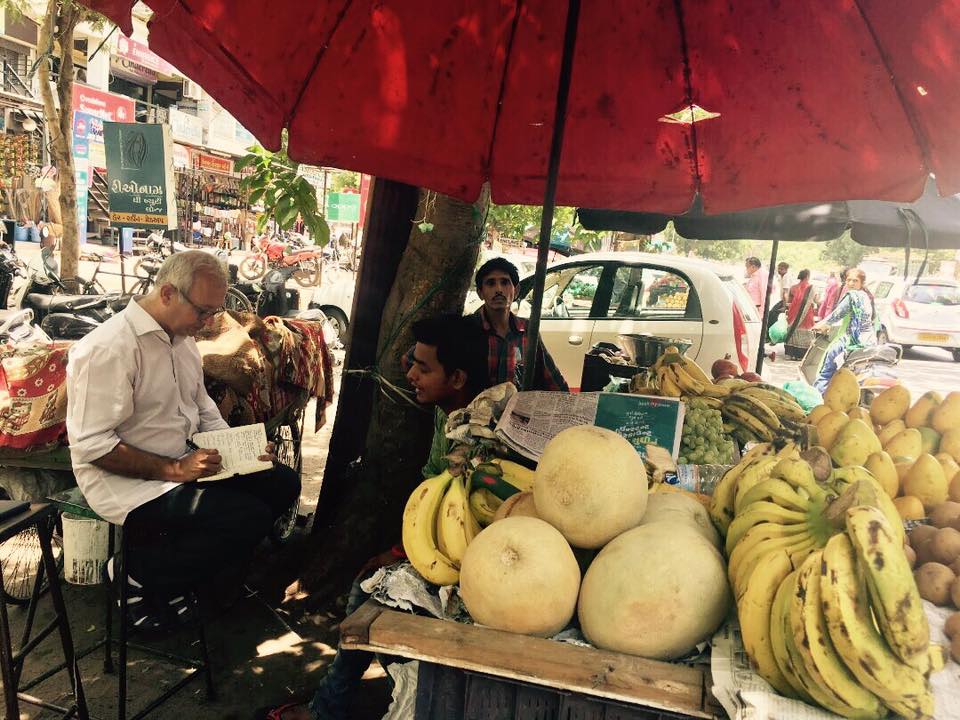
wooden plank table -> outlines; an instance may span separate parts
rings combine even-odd
[[[370,600],[341,623],[341,644],[345,649],[364,650],[423,661],[484,674],[698,718],[726,718],[725,712],[710,692],[712,682],[709,668],[673,664],[612,652],[395,611]]]

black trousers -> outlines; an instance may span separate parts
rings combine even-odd
[[[288,510],[300,493],[300,479],[296,472],[281,463],[270,470],[218,481],[185,483],[131,511],[124,524],[129,553],[127,564],[130,576],[150,590],[160,593],[175,593],[214,581],[219,577],[228,577],[246,568],[256,546],[267,536],[276,520]]]

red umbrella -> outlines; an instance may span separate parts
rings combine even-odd
[[[155,13],[150,25],[150,47],[202,85],[268,148],[277,149],[283,128],[289,128],[289,155],[298,161],[350,169],[426,187],[467,200],[476,198],[483,182],[490,181],[494,202],[544,204],[529,333],[536,337],[554,201],[569,205],[675,213],[688,209],[696,197],[705,212],[715,213],[780,204],[856,198],[910,201],[919,197],[930,172],[945,195],[960,192],[960,139],[952,127],[960,109],[956,79],[960,55],[960,0],[807,0],[803,2],[704,0],[616,0],[558,3],[551,0],[275,0],[267,6],[248,0],[145,0]],[[82,0],[130,31],[130,0]],[[526,359],[525,386],[532,380],[534,342]]]

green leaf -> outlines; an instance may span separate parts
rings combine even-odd
[[[266,188],[260,188],[251,192],[248,197],[248,205],[254,205],[261,201],[266,191]]]
[[[287,228],[295,221],[298,214],[300,214],[299,209],[296,205],[292,205],[281,217],[280,222],[283,228]]]
[[[242,169],[250,166],[259,162],[258,156],[254,155],[247,155],[235,161],[234,166],[234,171],[238,172]]]
[[[314,244],[322,247],[328,244],[330,239],[330,230],[328,225],[322,215],[316,215],[305,221],[305,223],[309,229]]]
[[[269,219],[269,217],[266,213],[261,215],[257,219],[256,223],[257,233],[263,233]]]

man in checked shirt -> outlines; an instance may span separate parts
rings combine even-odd
[[[476,290],[484,304],[472,315],[488,337],[488,360],[491,386],[511,380],[519,388],[522,382],[522,361],[527,348],[528,340],[525,320],[516,316],[511,310],[519,283],[518,269],[510,262],[502,257],[489,260],[480,267],[475,276]],[[568,391],[568,385],[540,339],[538,338],[535,380],[533,390]]]

